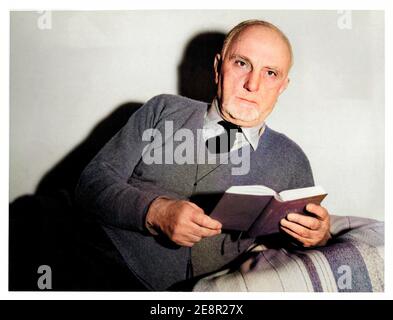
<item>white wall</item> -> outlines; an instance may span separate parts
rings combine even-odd
[[[341,23],[350,23],[336,11],[221,11],[130,11],[108,12],[52,12],[50,30],[40,30],[37,25],[43,18],[36,12],[13,12],[11,18],[10,201],[21,195],[34,192],[38,183],[47,172],[85,138],[93,127],[121,104],[129,101],[142,102],[159,93],[177,93],[178,66],[187,42],[197,34],[208,31],[226,31],[240,21],[251,18],[265,19],[278,25],[288,36],[293,44],[295,64],[292,70],[290,86],[282,96],[268,122],[269,126],[285,133],[301,145],[311,161],[316,182],[324,186],[330,193],[324,203],[331,213],[372,217],[383,219],[384,213],[384,12],[368,11],[352,11],[351,29],[340,29]]]

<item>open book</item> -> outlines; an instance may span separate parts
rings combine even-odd
[[[250,186],[234,186],[227,189],[209,216],[221,222],[224,230],[234,230],[247,232],[250,237],[254,237],[271,234],[279,232],[279,223],[281,219],[286,217],[288,213],[294,212],[299,213],[308,214],[305,208],[308,203],[320,204],[327,194],[322,187],[318,186],[298,189],[287,190],[277,193],[273,190],[265,186],[252,185]]]

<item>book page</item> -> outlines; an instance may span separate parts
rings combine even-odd
[[[278,200],[285,201],[289,201],[299,199],[316,196],[319,195],[326,194],[326,191],[320,186],[312,186],[314,187],[301,188],[297,189],[287,190],[281,192],[280,191]]]
[[[226,193],[242,194],[255,195],[267,195],[272,196],[276,195],[276,192],[272,189],[265,186],[259,185],[246,185],[244,186],[233,186],[226,190]]]

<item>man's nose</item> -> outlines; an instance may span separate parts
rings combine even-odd
[[[260,72],[252,71],[249,73],[244,85],[244,88],[249,91],[252,92],[258,91],[261,83],[261,79]]]

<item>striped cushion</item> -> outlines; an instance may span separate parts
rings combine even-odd
[[[224,270],[209,276],[197,282],[193,290],[198,291],[268,291],[291,292],[376,292],[384,290],[384,222],[364,218],[345,216],[331,216],[332,223],[331,230],[333,241],[324,247],[309,249],[296,247],[288,248],[269,248],[263,244],[252,249],[249,256],[236,271]]]

